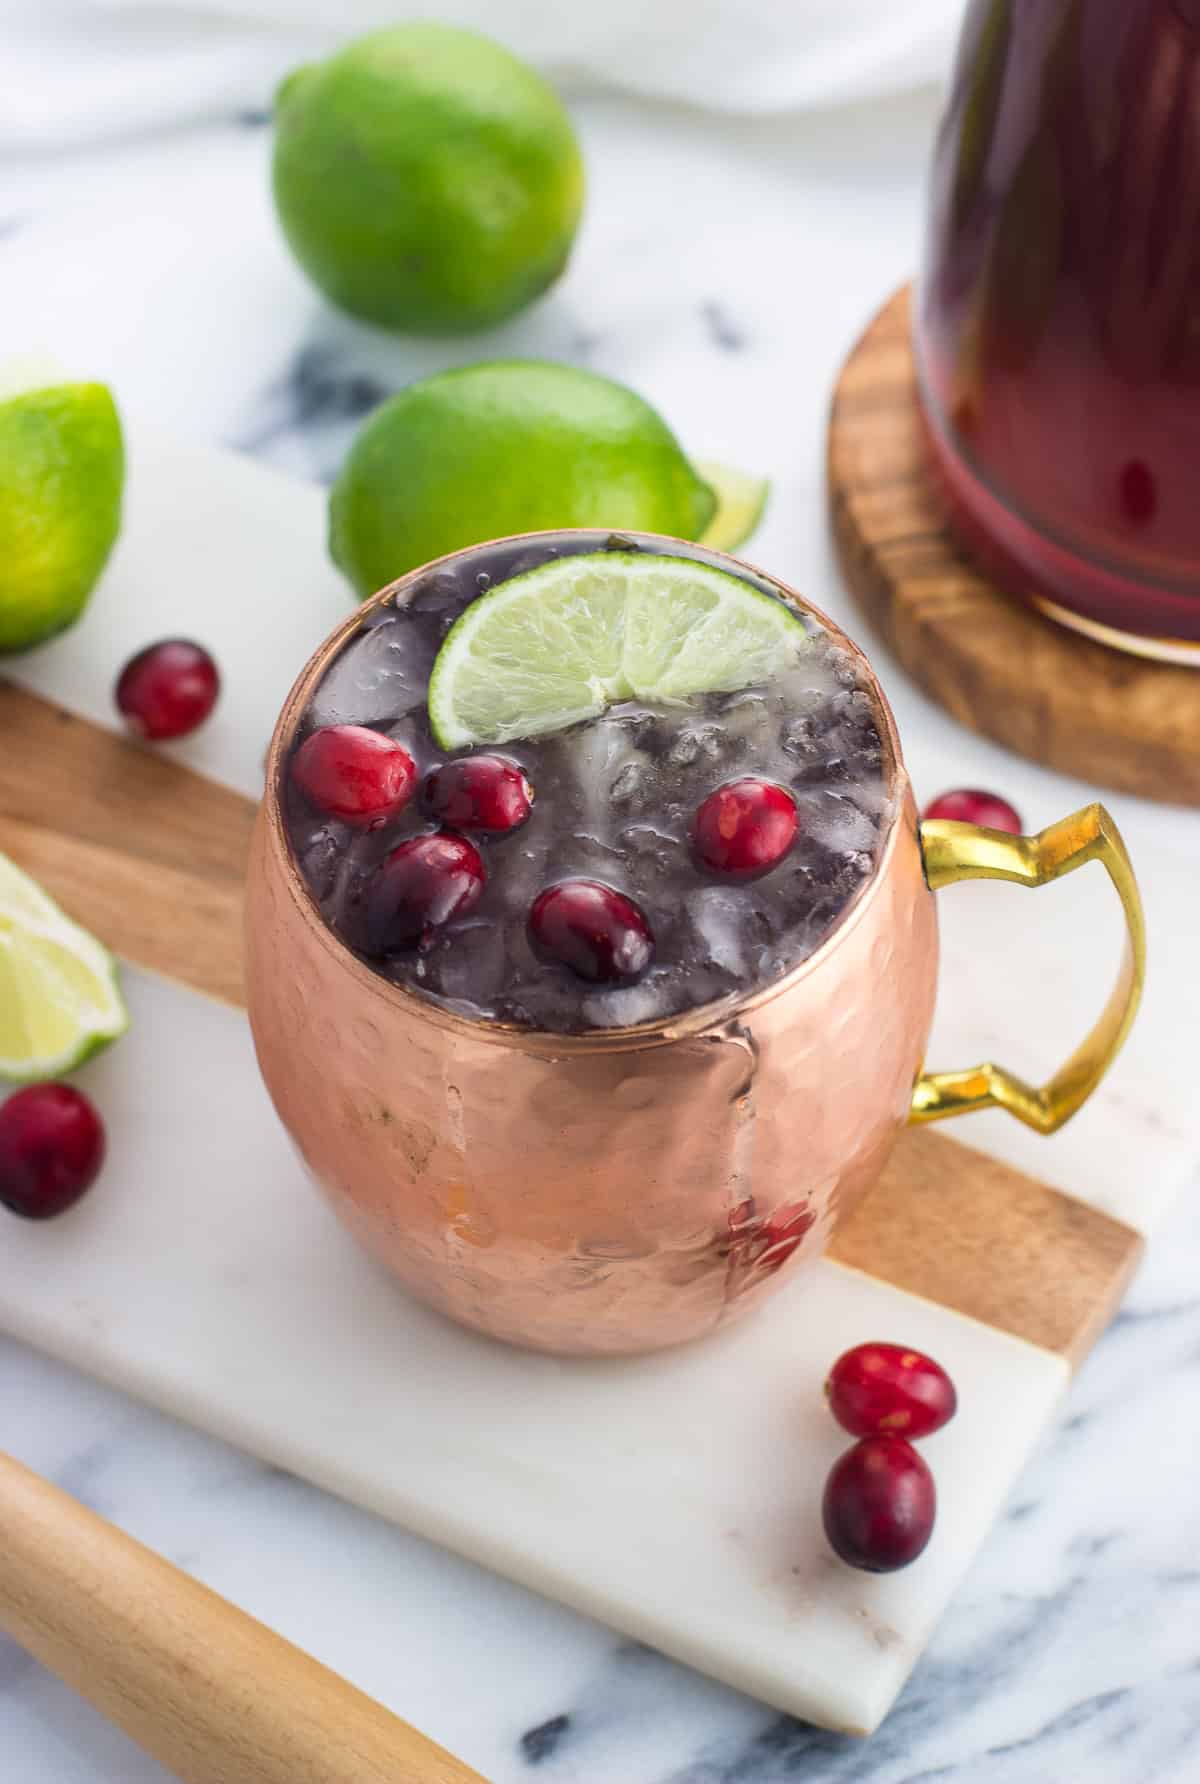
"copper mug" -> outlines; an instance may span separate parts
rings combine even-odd
[[[260,1067],[280,1117],[343,1222],[414,1294],[456,1320],[510,1342],[561,1354],[638,1353],[696,1338],[740,1316],[822,1251],[835,1225],[879,1176],[902,1127],[996,1104],[1046,1134],[1063,1125],[1094,1089],[1128,1032],[1143,983],[1144,929],[1136,883],[1120,834],[1102,806],[1091,805],[1029,838],[947,821],[919,823],[891,711],[861,651],[795,592],[766,577],[783,599],[812,614],[857,661],[878,704],[894,813],[874,872],[813,954],[777,981],[662,1021],[572,1036],[519,1029],[450,1012],[378,976],[326,927],[292,856],[281,813],[281,782],[295,734],[316,685],[373,605],[407,598],[424,569],[384,589],[337,628],[299,675],[275,728],[252,852],[247,897],[247,1000]],[[1128,939],[1118,982],[1096,1027],[1066,1065],[1040,1088],[993,1064],[929,1074],[922,1067],[934,1004],[938,949],[934,891],[961,878],[999,878],[1038,887],[1095,858],[1107,869],[1124,906]],[[736,561],[667,539],[642,541],[738,570]],[[580,534],[535,536],[579,548]]]

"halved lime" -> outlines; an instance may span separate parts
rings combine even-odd
[[[746,541],[760,525],[770,491],[770,483],[767,478],[710,462],[698,462],[695,467],[699,475],[716,493],[718,507],[701,537],[699,542],[715,550],[730,552]]]
[[[808,637],[802,618],[781,601],[733,575],[689,559],[630,552],[599,552],[557,559],[508,581],[469,606],[451,628],[434,663],[429,690],[429,713],[434,736],[445,749],[545,734],[601,713],[611,703],[635,697],[651,702],[676,703],[705,692],[743,688],[766,680],[795,662]]]
[[[114,959],[97,940],[70,920],[34,881],[0,853],[0,1077],[21,1082],[52,1078],[75,1068],[91,1054],[126,1032],[128,1017],[118,985]]]
[[[0,653],[30,649],[71,625],[79,617],[104,567],[119,532],[124,473],[124,453],[120,421],[109,389],[100,383],[67,382],[48,360],[30,356],[0,368]]]

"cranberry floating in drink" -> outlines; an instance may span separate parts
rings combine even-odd
[[[432,814],[445,824],[465,829],[503,833],[516,828],[529,816],[534,796],[531,786],[518,764],[500,756],[481,754],[447,762],[430,774],[426,787],[426,803]]]
[[[849,652],[746,572],[737,576],[696,559],[633,551],[625,540],[603,555],[590,550],[497,544],[424,574],[403,604],[379,606],[333,662],[310,700],[283,788],[292,849],[327,924],[378,972],[426,998],[484,1020],[560,1033],[628,1027],[696,1008],[779,978],[823,942],[871,877],[892,812],[891,772],[881,741],[883,719]],[[615,596],[595,592],[633,560],[629,587],[646,580],[651,595],[615,627],[624,654],[619,664],[596,617]],[[530,655],[530,672],[515,678],[528,711],[503,709],[503,664]],[[386,770],[396,760],[422,779],[421,797],[389,799]],[[490,639],[498,617],[517,642],[500,653]],[[706,656],[693,642],[711,622]],[[547,587],[545,612],[527,597]],[[558,614],[579,597],[568,628]],[[711,617],[725,602],[746,612]]]
[[[477,850],[468,840],[446,833],[411,837],[392,850],[371,877],[367,898],[366,948],[373,955],[388,955],[430,943],[435,932],[471,911],[480,900],[485,884],[485,870]]]
[[[377,827],[404,809],[416,783],[416,767],[406,749],[379,733],[359,725],[328,725],[311,733],[293,759],[291,772],[294,783],[310,806],[351,826]]]
[[[534,902],[529,919],[529,935],[535,951],[545,959],[566,965],[580,978],[597,984],[637,980],[653,958],[654,942],[644,914],[633,901],[596,880],[577,879],[563,882],[542,891]]]
[[[1001,585],[1067,624],[1129,649],[1196,660],[1200,645],[1200,508],[1194,486],[1200,455],[1200,133],[1195,126],[1200,78],[1200,7],[1195,0],[1046,0],[1014,7],[991,0],[972,0],[933,168],[929,240],[915,333],[930,450],[959,529]]]
[[[796,835],[797,822],[795,802],[784,788],[750,775],[720,787],[703,802],[697,813],[694,836],[695,853],[702,864],[718,873],[739,879],[758,878],[778,865],[789,850]]]

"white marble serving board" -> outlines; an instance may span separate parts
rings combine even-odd
[[[738,1332],[667,1357],[589,1365],[534,1357],[486,1343],[415,1307],[350,1243],[304,1180],[258,1082],[244,1018],[183,989],[128,972],[133,1032],[81,1075],[105,1113],[113,1146],[102,1184],[75,1212],[44,1228],[9,1223],[0,1260],[0,1326],[184,1418],[791,1711],[834,1726],[868,1731],[883,1717],[1067,1383],[1059,1359],[831,1263],[818,1266]],[[218,716],[179,756],[252,794],[274,713],[303,658],[346,609],[346,592],[323,558],[324,496],[242,459],[133,430],[127,531],[90,613],[71,634],[16,666],[25,683],[106,724],[112,676],[129,651],[156,635],[188,631],[215,649],[226,681]],[[933,1063],[963,1063],[988,1051],[1035,1072],[1066,1048],[1099,1004],[1115,961],[1118,928],[1098,873],[1031,901],[1008,888],[964,887],[945,900],[945,985]],[[931,1548],[908,1572],[878,1580],[840,1567],[819,1533],[820,1482],[844,1441],[824,1410],[819,1384],[838,1350],[871,1335],[929,1348],[952,1370],[960,1390],[960,1417],[927,1445],[942,1504]],[[1152,970],[1144,1021],[1094,1106],[1052,1143],[1037,1142],[1004,1117],[975,1117],[965,1135],[1142,1226],[1195,1165],[1200,1112],[1189,1112],[1189,1062],[1174,1045],[1196,1004],[1195,964],[1164,953]],[[920,793],[965,780],[1000,786],[1038,825],[1093,794],[967,737],[893,678],[882,663]],[[1197,845],[1171,812],[1124,800],[1113,803],[1146,873],[1151,936],[1184,936]],[[788,577],[787,523],[765,529],[752,555]],[[806,583],[815,600],[843,616],[837,588]]]

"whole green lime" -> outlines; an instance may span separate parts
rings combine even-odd
[[[303,66],[286,78],[277,95],[273,178],[276,206],[287,239],[300,264],[333,303],[392,330],[453,334],[487,327],[520,310],[551,285],[566,263],[580,216],[584,185],[581,153],[568,116],[555,93],[537,73],[486,36],[432,23],[410,23],[363,37],[322,63]]]
[[[664,420],[636,392],[601,376],[557,363],[513,360],[482,363],[437,374],[409,385],[379,407],[361,428],[332,488],[329,549],[361,597],[417,566],[461,547],[526,531],[563,527],[596,527],[654,532],[694,540],[705,530],[716,508],[714,493],[694,470]]]
[[[26,650],[71,625],[79,616],[98,579],[119,532],[124,473],[124,454],[120,423],[110,390],[98,383],[77,383],[27,390],[0,402],[0,652]]]

